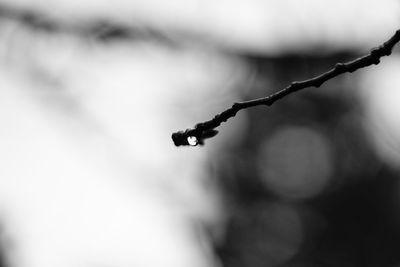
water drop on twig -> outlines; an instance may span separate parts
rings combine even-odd
[[[194,136],[190,136],[188,137],[187,138],[188,144],[191,146],[197,146],[199,142],[198,143],[198,139]]]

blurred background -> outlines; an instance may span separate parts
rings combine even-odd
[[[303,0],[236,0],[176,0],[172,1],[146,0],[88,0],[84,1],[48,0],[1,0],[0,5],[0,237],[1,266],[32,267],[301,267],[361,266],[400,267],[400,60],[399,47],[379,65],[338,77],[319,88],[307,89],[289,96],[270,107],[258,107],[243,111],[219,128],[219,135],[207,141],[204,147],[175,148],[170,137],[172,132],[185,129],[210,118],[235,102],[265,96],[283,88],[292,81],[310,78],[332,68],[335,63],[351,60],[388,40],[400,26],[400,3],[396,0]]]

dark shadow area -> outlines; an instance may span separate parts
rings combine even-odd
[[[224,240],[216,245],[217,252],[226,267],[259,266],[309,267],[318,266],[352,266],[384,267],[394,266],[400,262],[398,248],[400,244],[399,219],[399,187],[398,174],[377,157],[367,138],[362,122],[362,113],[358,100],[353,94],[359,83],[355,77],[347,74],[330,81],[319,89],[311,88],[292,95],[268,108],[261,107],[248,110],[249,126],[246,135],[239,144],[223,154],[220,161],[214,165],[220,175],[219,181],[229,212],[229,218]],[[249,99],[269,94],[268,90],[279,90],[292,81],[306,79],[326,70],[336,63],[357,57],[354,53],[347,52],[338,54],[322,56],[304,55],[290,55],[274,58],[249,57],[248,61],[258,70],[257,82],[242,99]]]

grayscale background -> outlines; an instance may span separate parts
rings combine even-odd
[[[268,108],[258,107],[243,111],[219,128],[220,133],[201,147],[174,147],[171,132],[182,130],[209,119],[235,102],[265,96],[285,87],[292,81],[310,78],[330,69],[335,63],[351,60],[388,40],[400,26],[400,3],[396,0],[302,0],[170,0],[0,0],[0,266],[9,267],[360,267],[400,267],[400,50],[396,47],[393,55],[382,59],[381,64],[333,79],[317,89],[311,88],[291,95]]]

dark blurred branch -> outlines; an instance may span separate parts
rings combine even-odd
[[[389,56],[392,52],[393,47],[400,41],[400,30],[397,30],[395,34],[387,41],[380,46],[371,50],[369,54],[346,63],[337,63],[334,68],[320,75],[307,80],[293,82],[285,88],[275,93],[265,97],[242,102],[235,103],[229,108],[217,115],[211,120],[196,124],[194,128],[176,132],[172,134],[173,143],[177,146],[193,146],[198,144],[203,145],[205,139],[215,136],[219,131],[214,130],[222,123],[235,116],[238,111],[252,107],[263,105],[270,106],[278,100],[294,92],[310,87],[315,87],[317,88],[327,81],[335,77],[344,73],[351,73],[359,69],[372,65],[376,65],[380,63],[380,58],[384,56]]]
[[[141,26],[142,27],[136,27],[133,25],[126,25],[117,23],[108,18],[104,18],[88,20],[89,19],[83,20],[76,19],[68,22],[56,19],[40,11],[27,8],[14,7],[11,5],[7,5],[0,2],[0,23],[4,20],[8,20],[17,22],[32,30],[49,33],[69,34],[85,38],[90,37],[102,42],[113,41],[128,41],[141,40],[158,42],[171,47],[177,46],[177,42],[166,33],[160,30],[153,28]]]

